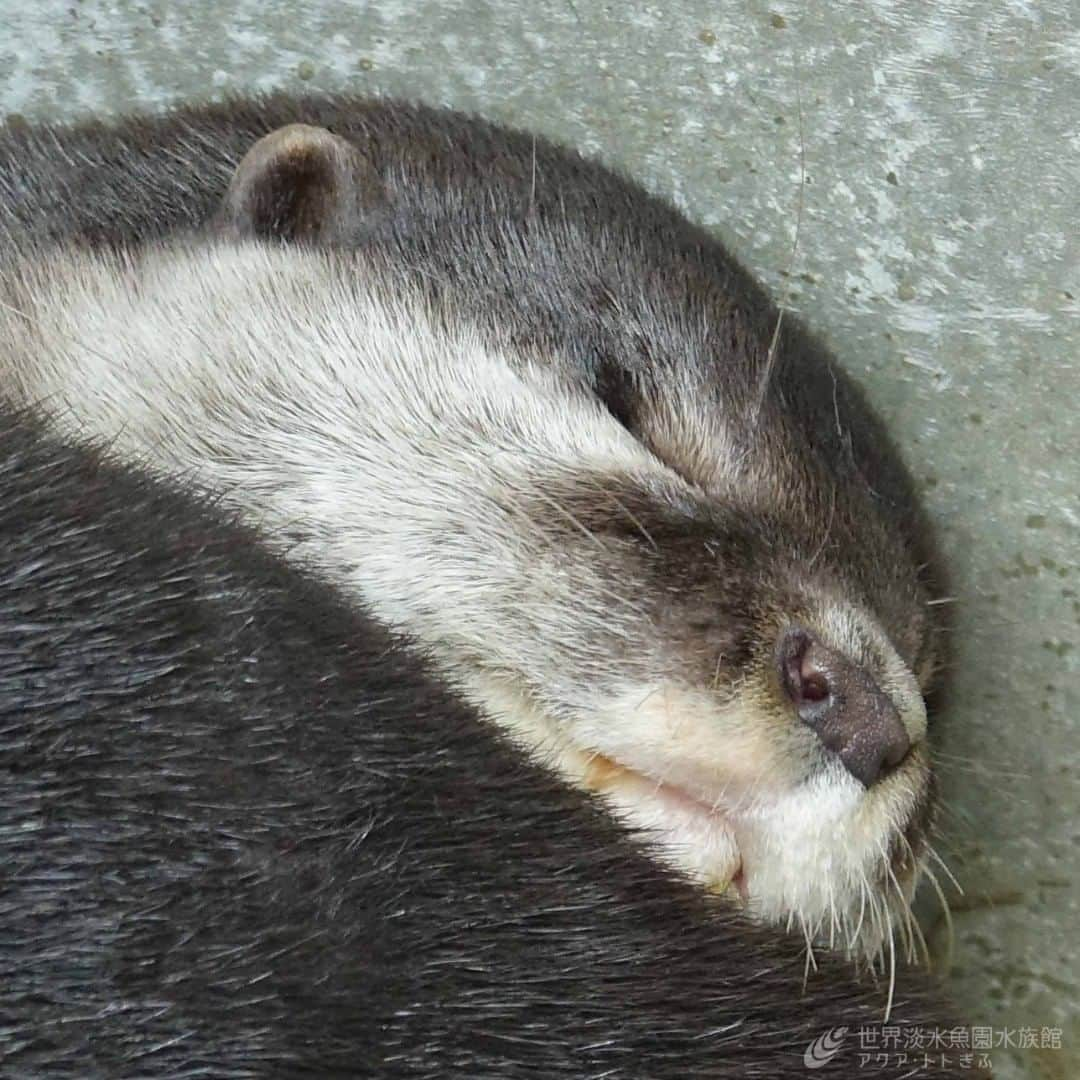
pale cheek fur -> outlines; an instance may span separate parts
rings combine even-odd
[[[750,798],[787,790],[799,774],[798,738],[780,730],[766,710],[756,708],[752,695],[742,693],[725,706],[712,693],[666,683],[649,685],[629,685],[596,702],[577,722],[574,734],[579,745],[599,750],[629,767],[680,786],[702,800],[728,810]]]

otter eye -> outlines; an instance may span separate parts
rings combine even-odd
[[[594,391],[600,401],[614,419],[635,439],[640,439],[639,411],[640,393],[635,384],[632,374],[611,358],[603,358],[597,365],[594,377]]]

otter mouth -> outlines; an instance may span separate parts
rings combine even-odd
[[[685,874],[689,870],[712,893],[725,896],[744,907],[750,903],[750,887],[745,864],[731,817],[677,785],[631,768],[606,755],[597,752],[589,755],[582,781],[584,787],[621,807],[634,829],[659,846],[661,855],[676,854],[665,859]]]
[[[692,759],[684,767],[669,768],[670,757],[661,747],[651,755],[633,741],[633,731],[623,731],[618,739],[634,751],[633,765],[573,734],[499,680],[479,680],[476,695],[520,746],[574,786],[592,793],[658,863],[742,911],[753,921],[805,935],[808,950],[819,943],[858,955],[876,955],[896,925],[902,934],[911,917],[910,896],[926,865],[927,829],[933,806],[933,782],[925,752],[913,755],[870,792],[856,785],[840,767],[815,770],[801,781],[773,788],[747,787],[747,771],[733,771],[725,790],[737,803],[709,795],[715,779],[723,793],[723,774],[702,762],[695,780]]]
[[[847,949],[876,951],[879,937],[886,932],[863,907],[877,908],[873,899],[855,894],[833,907],[833,890],[806,866],[808,886],[802,903],[791,896],[777,908],[776,867],[762,866],[756,876],[744,857],[747,845],[755,852],[753,822],[740,822],[738,818],[671,781],[627,766],[600,752],[589,754],[581,772],[581,785],[602,798],[652,848],[661,861],[753,916],[792,927],[792,920],[807,927],[807,941],[834,946],[845,937],[837,935],[836,926],[848,928]],[[920,800],[874,870],[864,864],[864,882],[887,905],[898,904],[903,919],[919,876],[930,803]],[[821,892],[829,896],[827,901],[812,899]],[[755,876],[761,879],[755,892]],[[840,901],[841,888],[834,899]]]

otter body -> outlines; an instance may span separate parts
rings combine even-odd
[[[885,994],[825,953],[806,981],[802,941],[758,927],[655,866],[593,802],[528,763],[436,682],[400,641],[324,588],[263,554],[254,536],[211,507],[44,435],[35,418],[0,412],[0,1073],[14,1078],[346,1077],[502,1080],[518,1077],[802,1077],[807,1047],[834,1027],[848,1030],[820,1075],[861,1077],[858,1030],[879,1030]],[[901,972],[891,1023],[933,1028],[953,1022],[916,977]],[[921,1069],[895,1058],[879,1076],[972,1076],[971,1069]]]
[[[271,98],[106,125],[10,130],[1,137],[0,390],[14,404],[42,403],[52,430],[68,438],[107,438],[119,454],[162,475],[183,475],[234,508],[269,544],[423,645],[441,676],[521,745],[646,834],[655,854],[711,888],[728,889],[756,918],[801,926],[808,937],[873,951],[900,931],[913,943],[908,901],[926,854],[934,791],[923,699],[937,659],[928,553],[906,475],[878,425],[831,357],[792,319],[782,320],[762,290],[716,241],[628,181],[541,140],[444,111],[356,100]]]

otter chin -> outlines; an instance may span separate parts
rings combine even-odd
[[[865,794],[853,793],[842,776],[830,776],[780,799],[763,798],[753,810],[705,800],[667,779],[630,769],[601,754],[588,756],[581,785],[599,795],[669,864],[761,920],[798,927],[811,943],[838,947],[872,960],[897,930],[913,949],[908,909],[923,862],[925,822],[914,808],[904,827],[884,829],[866,822]],[[799,820],[814,819],[814,828],[797,831]],[[869,844],[845,843],[846,836],[867,838]],[[890,837],[882,854],[878,837]],[[835,854],[843,842],[847,857]]]

